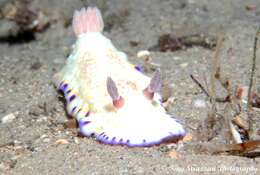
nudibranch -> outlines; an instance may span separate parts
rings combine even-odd
[[[176,142],[185,136],[185,131],[182,125],[169,115],[162,106],[160,94],[161,83],[160,70],[156,71],[152,79],[142,73],[139,68],[129,63],[125,54],[114,47],[110,40],[103,35],[102,32],[104,26],[102,17],[98,8],[94,7],[89,7],[74,12],[72,27],[77,39],[72,52],[68,58],[65,67],[59,72],[54,77],[55,84],[64,94],[67,104],[67,112],[77,120],[80,132],[85,136],[93,136],[99,141],[106,144],[117,145],[138,146],[148,146],[157,145],[164,142]]]

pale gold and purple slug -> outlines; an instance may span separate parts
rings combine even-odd
[[[103,143],[115,145],[140,146],[147,146],[156,145],[165,142],[176,142],[185,136],[185,132],[182,125],[169,115],[161,105],[161,100],[160,93],[161,83],[160,72],[156,71],[153,78],[151,79],[140,72],[140,66],[135,66],[129,63],[125,54],[117,50],[110,41],[102,34],[103,26],[103,20],[100,11],[95,7],[88,7],[87,10],[83,8],[79,11],[75,11],[73,18],[72,26],[77,39],[72,52],[68,58],[65,66],[61,71],[54,76],[55,83],[59,89],[63,91],[65,97],[67,102],[67,112],[78,120],[80,132],[85,136],[95,136],[97,140]]]

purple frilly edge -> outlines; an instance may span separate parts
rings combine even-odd
[[[129,147],[148,147],[161,144],[164,143],[175,143],[182,139],[186,134],[186,133],[183,129],[183,133],[181,130],[179,133],[180,134],[174,134],[171,132],[169,132],[169,134],[156,141],[152,142],[148,142],[144,139],[142,143],[134,144],[136,143],[131,143],[131,140],[124,140],[122,139],[116,140],[116,137],[112,137],[108,136],[104,133],[98,134],[92,133],[88,134],[81,132],[82,135],[89,137],[89,136],[94,134],[96,138],[96,140],[102,143],[110,145],[119,145],[123,146],[125,145]],[[70,91],[68,88],[68,84],[63,82],[61,82],[59,88],[65,95],[66,97]],[[91,123],[91,121],[79,121],[79,126],[80,128],[83,127],[83,126]],[[135,67],[138,71],[143,72],[142,68],[140,66],[136,65],[136,67]],[[70,102],[68,99],[67,102]]]
[[[140,67],[142,66],[138,64],[133,67],[138,71],[142,73],[144,73],[144,71],[142,67]]]
[[[176,143],[183,138],[186,134],[187,133],[183,130],[184,131],[180,131],[179,134],[174,134],[171,132],[169,132],[169,134],[156,141],[152,142],[148,142],[144,139],[142,143],[137,143],[139,144],[132,143],[128,138],[127,140],[119,139],[118,141],[116,137],[107,136],[105,132],[103,132],[97,135],[98,134],[92,133],[85,134],[82,131],[81,134],[88,137],[91,135],[95,135],[97,141],[98,141],[104,144],[111,145],[119,145],[123,146],[125,145],[129,147],[148,147],[165,143]],[[84,121],[83,122],[79,122],[79,126],[80,128],[92,122],[88,122]]]
[[[125,145],[129,147],[149,147],[162,144],[165,143],[176,143],[183,138],[186,134],[185,133],[183,134],[176,135],[170,134],[156,141],[152,142],[147,142],[143,140],[143,142],[142,143],[134,144],[136,143],[131,143],[131,141],[129,140],[123,141],[125,140],[120,141],[116,141],[112,139],[103,139],[107,137],[102,137],[98,135],[96,138],[96,139],[102,143],[110,145],[120,145],[124,146]]]

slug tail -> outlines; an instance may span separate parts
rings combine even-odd
[[[82,9],[78,11],[76,10],[74,13],[72,23],[73,30],[76,36],[78,36],[84,33],[93,32],[102,32],[104,27],[104,25],[102,17],[100,10],[96,7],[88,7],[87,9],[83,8]]]

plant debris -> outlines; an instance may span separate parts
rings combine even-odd
[[[214,153],[229,152],[231,154],[239,155],[249,157],[255,157],[260,155],[260,140],[250,140],[252,141],[247,141],[242,143],[234,144],[229,144],[223,145],[217,148],[214,152]]]
[[[5,4],[0,10],[1,16],[2,18],[16,22],[16,23],[20,28],[20,30],[25,31],[30,31],[41,32],[47,28],[49,27],[49,21],[47,16],[43,11],[39,10],[35,10],[31,8],[31,1],[33,0],[15,0]]]
[[[238,116],[234,117],[234,119],[232,121],[234,124],[241,128],[245,130],[248,130],[249,128],[248,122],[246,120],[239,116]]]
[[[55,145],[60,145],[69,144],[69,141],[65,139],[59,139],[55,141]]]
[[[186,136],[181,140],[184,142],[188,142],[192,140],[193,138],[191,134],[190,133],[186,134]]]
[[[53,20],[49,15],[42,10],[40,9],[32,9],[31,4],[32,0],[11,0],[13,1],[8,1],[0,7],[0,19],[4,19],[9,21],[13,21],[15,25],[6,32],[6,34],[0,37],[0,42],[6,42],[10,44],[14,44],[28,42],[32,41],[36,39],[35,34],[35,33],[39,33],[44,31],[49,28],[50,25]]]
[[[180,159],[181,157],[177,152],[175,149],[173,149],[169,152],[168,153],[169,157],[172,158],[176,159]]]
[[[213,49],[216,45],[216,38],[212,36],[208,36],[204,34],[197,34],[182,36],[179,37],[172,33],[168,34],[164,34],[159,37],[157,45],[151,48],[151,50],[158,50],[162,52],[173,51],[171,52],[179,50],[184,49],[195,46],[200,46],[209,49]]]
[[[221,68],[220,60],[219,55],[221,46],[223,41],[222,37],[218,40],[214,57],[212,63],[211,75],[210,80],[210,90],[206,89],[192,74],[191,78],[198,86],[210,101],[210,111],[208,112],[208,116],[205,120],[203,125],[199,130],[200,134],[207,133],[202,135],[203,139],[208,141],[220,135],[222,140],[227,143],[231,143],[223,146],[225,148],[217,149],[223,151],[236,151],[245,156],[249,155],[243,153],[251,151],[256,151],[260,155],[259,149],[260,141],[256,138],[259,138],[258,132],[259,130],[254,116],[255,114],[252,107],[257,107],[260,103],[260,96],[258,90],[257,92],[253,90],[254,78],[256,62],[256,54],[258,37],[260,36],[260,26],[256,33],[254,44],[254,47],[252,63],[251,74],[249,79],[250,83],[248,87],[239,85],[235,89],[231,83],[231,78],[226,76]],[[227,95],[224,97],[217,97],[216,86],[216,80],[225,90]],[[248,108],[243,107],[242,103],[247,99],[246,103]],[[244,119],[240,116],[246,115],[246,112],[248,117],[247,120]],[[219,106],[224,107],[223,113],[220,109]],[[220,123],[221,127],[218,127]]]

